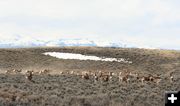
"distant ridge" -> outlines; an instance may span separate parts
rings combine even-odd
[[[48,40],[42,40],[36,39],[29,37],[24,37],[19,36],[9,39],[0,39],[0,48],[14,48],[31,47],[56,47],[73,46],[86,46],[107,47],[114,47],[131,48],[140,48],[153,49],[155,48],[147,47],[145,46],[141,47],[135,44],[130,43],[121,41],[121,40],[118,42],[114,42],[99,40],[79,39],[64,39]]]
[[[120,43],[121,42],[116,43],[112,42],[99,41],[95,41],[86,39],[63,39],[51,40],[47,41],[49,40],[44,41],[44,40],[28,39],[12,39],[8,40],[0,40],[0,46],[1,48],[5,48],[22,47],[36,47],[41,46],[54,47],[71,46],[91,46],[108,47],[125,47],[126,44]]]

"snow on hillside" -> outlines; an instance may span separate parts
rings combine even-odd
[[[29,47],[46,46],[51,47],[68,46],[91,46],[108,47],[123,47],[123,44],[119,43],[114,43],[102,41],[95,41],[87,39],[65,39],[49,40],[43,40],[35,39],[28,37],[23,37],[15,36],[17,37],[6,39],[0,39],[0,47],[3,48],[20,47]]]
[[[44,39],[46,40],[40,39],[36,39],[31,37],[25,36],[15,36],[7,39],[3,38],[0,39],[0,48],[6,48],[23,47],[36,47],[41,46],[46,47],[55,47],[72,46],[90,46],[107,47],[128,47],[132,48],[133,47],[138,48],[142,48],[153,49],[147,46],[139,46],[131,43],[119,41],[120,42],[114,42],[99,40],[80,39],[60,39],[52,40]]]
[[[97,46],[96,43],[90,40],[84,39],[60,39],[58,40],[53,41],[49,41],[44,45],[47,46]]]
[[[118,62],[127,63],[131,64],[132,62],[133,61],[129,61],[123,58],[110,58],[100,57],[94,56],[90,56],[79,54],[72,53],[68,53],[54,52],[47,52],[42,54],[47,55],[48,55],[61,59],[70,59],[83,60],[87,60],[100,61],[104,61],[115,62],[113,61]]]

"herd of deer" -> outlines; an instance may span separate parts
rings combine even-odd
[[[74,75],[81,76],[82,79],[88,80],[93,79],[95,83],[96,82],[99,81],[103,82],[102,81],[106,82],[109,81],[113,81],[113,78],[118,78],[119,80],[119,82],[123,82],[127,83],[134,82],[141,82],[143,84],[146,82],[152,82],[158,84],[161,82],[162,78],[161,79],[160,75],[150,75],[152,74],[145,75],[141,75],[136,72],[133,72],[135,73],[126,70],[126,71],[121,72],[117,73],[111,72],[105,72],[99,71],[95,72],[89,71],[77,72],[73,71],[69,72],[69,71],[66,72],[62,71],[58,73],[61,75],[70,75],[68,74]],[[34,81],[32,79],[33,75],[45,75],[51,72],[49,71],[51,70],[46,69],[44,70],[42,70],[38,72],[30,71],[27,70],[25,73],[25,78],[30,81]],[[21,68],[20,70],[14,69],[12,70],[8,70],[7,69],[6,74],[13,73],[20,73],[22,72]],[[172,73],[170,73],[168,77],[169,81],[172,83],[174,81],[174,77]]]
[[[150,75],[152,74],[145,75],[141,75],[135,72],[134,73],[126,71],[117,73],[109,72],[104,72],[101,71],[93,73],[89,72],[83,72],[82,74],[82,78],[84,79],[88,79],[86,80],[90,79],[90,76],[93,76],[94,81],[96,82],[100,80],[101,81],[112,81],[113,77],[115,78],[115,77],[119,79],[119,82],[123,82],[127,83],[134,82],[141,82],[143,84],[146,82],[152,82],[158,84],[161,82],[162,78],[161,79],[160,75]],[[174,77],[172,73],[170,73],[168,78],[171,83],[174,81]]]
[[[35,75],[45,75],[49,73],[51,71],[47,69],[43,70],[42,70],[38,72],[32,71],[34,70],[29,70],[25,71],[25,78],[30,81],[33,82],[32,78],[34,74]],[[19,69],[9,69],[11,70],[6,70],[5,73],[8,74],[17,74],[22,72],[22,69],[17,70]]]

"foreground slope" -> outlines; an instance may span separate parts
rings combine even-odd
[[[88,47],[64,47],[60,48],[32,48],[10,49],[0,49],[0,66],[1,72],[0,79],[0,91],[1,89],[0,98],[0,103],[4,104],[37,105],[81,105],[104,106],[113,105],[121,106],[125,105],[129,106],[133,105],[144,106],[163,106],[164,98],[164,92],[171,90],[180,90],[180,54],[178,51],[166,50],[150,50],[146,49],[124,48],[110,48]],[[73,70],[80,71],[98,71],[96,70],[118,72],[125,70],[124,69],[143,74],[152,74],[156,75],[159,74],[163,78],[165,78],[169,73],[173,72],[175,79],[175,83],[170,83],[168,79],[165,79],[158,85],[151,83],[147,83],[142,85],[140,82],[133,82],[129,84],[125,83],[119,83],[116,77],[113,82],[99,82],[95,83],[91,80],[84,80],[79,77],[81,76],[67,75],[59,75],[59,71],[69,71]],[[115,58],[125,58],[133,62],[131,64],[112,62],[93,61],[87,60],[85,61],[81,60],[65,60],[59,59],[49,56],[43,55],[44,52],[58,52],[79,53],[87,55],[91,55],[108,57]],[[8,75],[3,73],[9,69],[23,69],[23,71],[28,69],[32,69],[36,71],[44,69],[48,69],[52,70],[52,75],[37,75],[33,77],[34,83],[30,83],[26,81],[23,74]],[[7,101],[6,98],[10,98],[11,99]]]

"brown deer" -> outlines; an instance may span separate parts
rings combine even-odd
[[[119,76],[119,81],[121,82],[126,81],[124,82],[129,83],[130,82],[129,75],[128,73],[125,73],[125,75],[122,75],[122,72],[120,72],[118,78]]]
[[[10,70],[6,70],[5,73],[8,74],[12,73],[14,71]]]
[[[33,70],[31,71],[28,70],[27,72],[26,70],[25,77],[28,81],[34,82],[32,79],[33,74]]]
[[[14,73],[14,69],[9,69],[5,71],[6,74],[10,74]]]
[[[94,82],[97,82],[99,79],[96,72],[95,72],[93,76],[94,78]]]
[[[173,83],[174,82],[174,78],[173,73],[170,73],[170,83]]]
[[[111,82],[113,77],[113,72],[110,72],[108,73],[109,79]]]
[[[109,75],[104,75],[101,77],[101,81],[108,82],[109,80]]]
[[[87,72],[83,72],[85,73],[82,73],[82,78],[88,80],[90,78],[88,73]]]
[[[22,69],[14,69],[13,72],[16,73],[21,73],[22,71]]]
[[[158,77],[154,77],[153,80],[158,86],[161,81],[162,80],[160,76],[156,76]]]
[[[49,69],[46,69],[39,71],[40,76],[42,73],[44,75],[49,73],[51,71]]]
[[[62,71],[60,71],[59,74],[62,75],[65,73]]]

